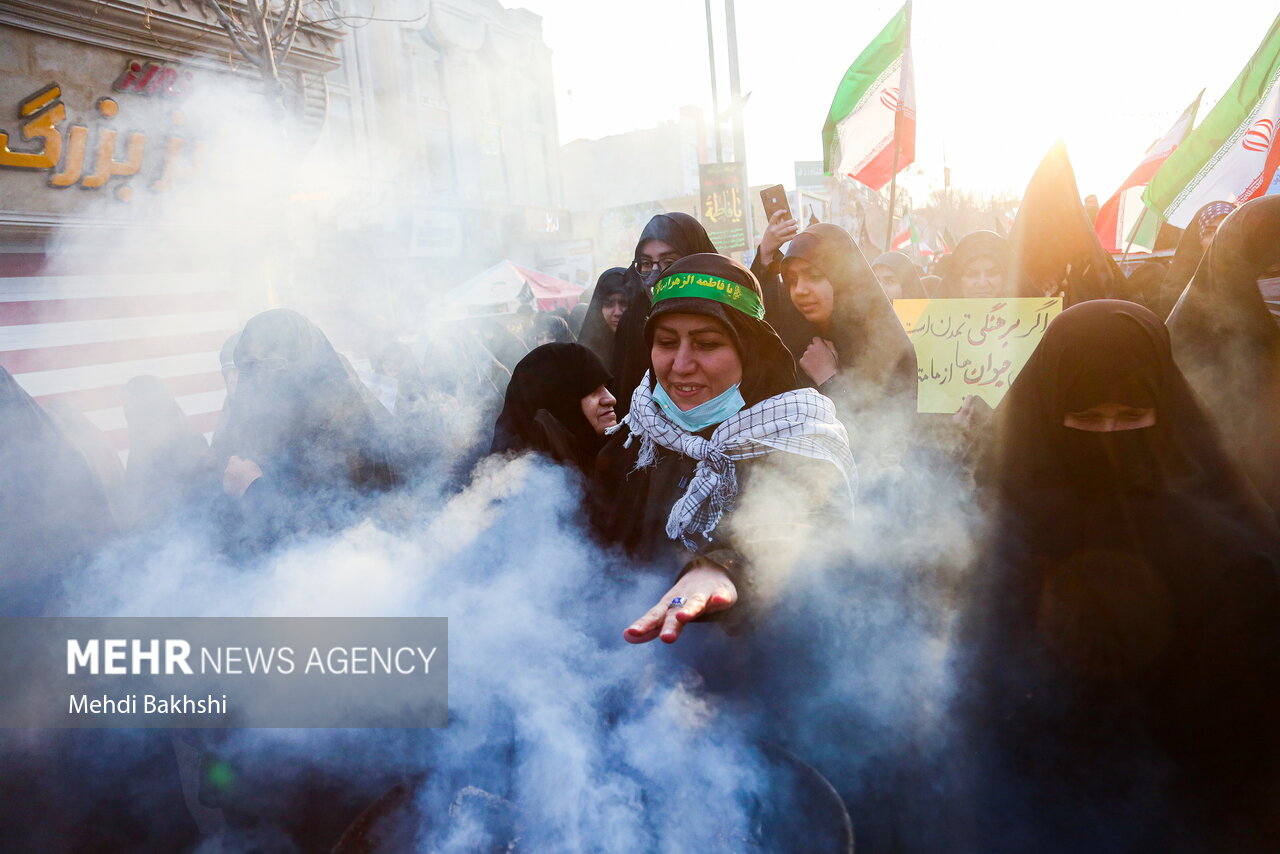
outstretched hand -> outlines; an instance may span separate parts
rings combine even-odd
[[[717,565],[707,562],[692,569],[683,575],[658,603],[624,631],[624,640],[636,644],[646,643],[659,637],[669,645],[677,640],[685,624],[703,615],[730,609],[737,601],[737,589],[727,573]],[[677,596],[684,601],[675,607],[671,603]]]

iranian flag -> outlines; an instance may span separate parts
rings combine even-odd
[[[1165,135],[1147,150],[1143,159],[1117,191],[1100,209],[1095,221],[1095,229],[1105,250],[1110,253],[1126,252],[1131,246],[1150,253],[1161,221],[1159,217],[1142,203],[1142,194],[1148,183],[1161,166],[1191,132],[1204,90],[1181,115]]]
[[[900,231],[892,240],[890,250],[895,251],[904,251],[909,247],[914,247],[919,255],[923,258],[932,258],[935,252],[924,239],[912,216],[909,212],[902,220]]]
[[[1205,119],[1171,155],[1153,177],[1142,200],[1173,225],[1185,229],[1197,210],[1211,201],[1228,201],[1240,204],[1268,192],[1280,162],[1280,147],[1276,139],[1280,124],[1280,16],[1242,72]]]
[[[874,190],[879,190],[900,170],[914,162],[915,126],[915,92],[909,44],[910,6],[909,1],[862,52],[845,73],[838,87],[823,129],[824,167],[826,174],[846,174]]]

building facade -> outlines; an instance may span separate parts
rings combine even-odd
[[[212,431],[224,395],[217,350],[248,314],[270,304],[279,241],[263,240],[235,210],[236,198],[227,193],[213,205],[208,177],[214,164],[244,158],[217,129],[238,123],[248,104],[264,104],[264,78],[235,48],[208,4],[192,0],[9,0],[0,7],[0,363],[40,402],[65,401],[83,412],[121,449],[127,443],[120,388],[130,377],[150,373],[162,379],[202,431]],[[320,24],[302,26],[279,69],[288,121],[261,122],[256,130],[272,151],[317,134],[324,120],[324,75],[337,64],[338,29]]]

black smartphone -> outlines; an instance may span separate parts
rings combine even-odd
[[[788,199],[783,185],[779,184],[768,187],[760,191],[761,199],[766,220],[771,220],[775,212],[781,210],[787,212],[787,218],[794,218],[790,211]]]

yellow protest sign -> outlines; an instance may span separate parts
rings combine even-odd
[[[977,394],[993,408],[997,406],[1041,339],[1050,322],[1063,310],[1060,298],[954,299],[899,299],[893,301],[894,310],[915,347],[918,367],[918,411],[924,413],[953,413],[959,410],[965,397]]]

